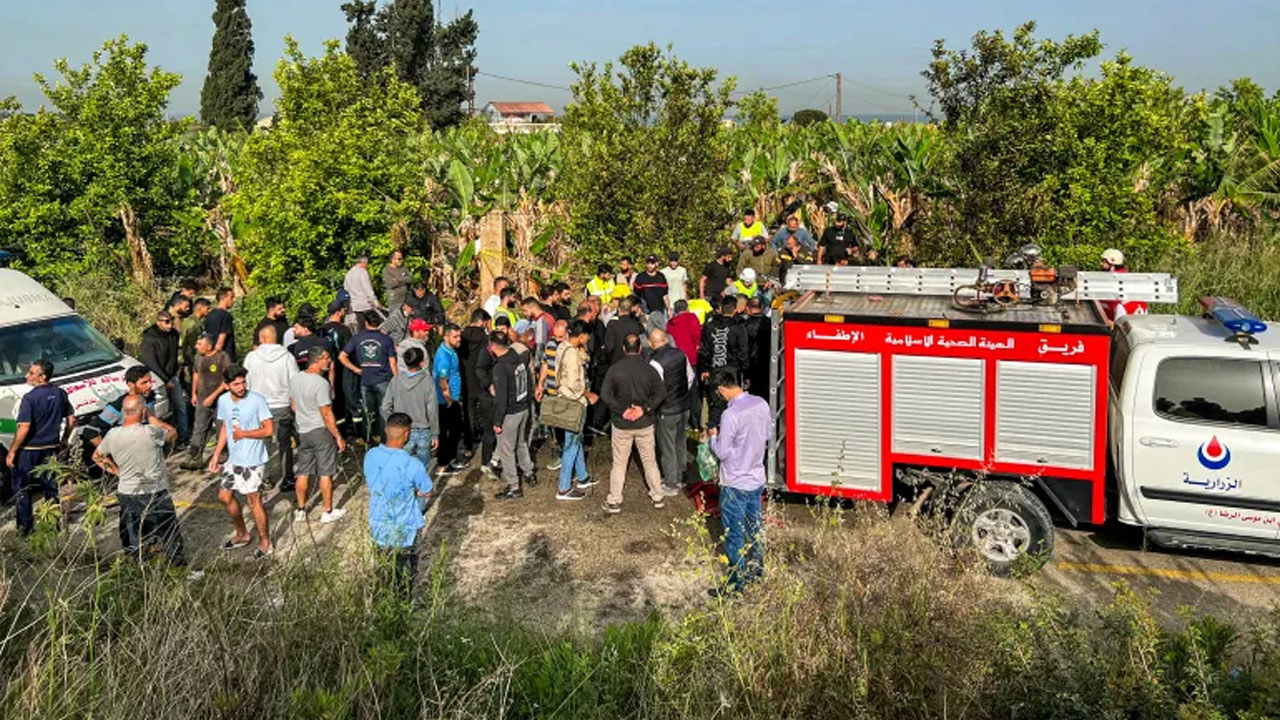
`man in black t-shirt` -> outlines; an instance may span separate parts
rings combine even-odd
[[[334,402],[333,409],[336,420],[345,436],[351,438],[359,435],[355,426],[362,420],[359,384],[359,377],[347,370],[340,362],[332,362],[331,367]],[[330,345],[334,359],[351,338],[351,331],[345,320],[347,310],[345,301],[335,299],[327,305],[328,320],[317,329],[317,333],[324,336]]]
[[[365,330],[351,338],[339,353],[339,360],[348,370],[359,376],[362,402],[364,413],[366,440],[371,443],[382,436],[382,419],[380,413],[381,405],[391,379],[398,373],[396,349],[392,339],[380,330],[383,320],[381,313],[373,309],[365,314]]]
[[[234,292],[229,288],[223,287],[218,290],[215,296],[215,307],[209,311],[205,318],[205,332],[213,336],[215,340],[215,350],[225,351],[233,363],[238,360],[235,337],[234,322],[230,309],[234,303]]]
[[[271,326],[276,330],[277,341],[283,345],[289,325],[286,318],[286,307],[283,301],[277,297],[268,297],[265,302],[266,316],[255,326],[253,342],[255,348],[260,342],[258,335],[264,327]]]
[[[818,250],[818,263],[832,265],[841,264],[841,261],[853,262],[861,260],[858,243],[853,231],[848,225],[848,217],[843,213],[839,213],[833,225],[825,229],[820,240]]]
[[[727,286],[732,275],[731,263],[733,256],[733,250],[728,247],[721,247],[717,252],[716,259],[706,265],[700,283],[700,296],[714,304],[715,299],[721,296]]]
[[[650,329],[665,329],[667,319],[669,315],[668,282],[665,275],[658,270],[659,260],[656,255],[649,255],[646,260],[645,271],[635,276],[633,282],[633,290],[643,303],[643,309],[647,316]]]

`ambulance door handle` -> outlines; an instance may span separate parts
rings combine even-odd
[[[1149,447],[1157,447],[1174,448],[1178,446],[1177,441],[1171,439],[1145,436],[1139,439],[1139,442],[1143,445]]]

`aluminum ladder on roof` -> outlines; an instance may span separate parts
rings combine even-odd
[[[782,384],[786,381],[782,336],[783,312],[773,312],[770,316],[770,369],[769,373],[770,385],[768,397],[771,417],[770,435],[768,440],[766,456],[766,487],[781,487],[785,485],[785,479],[779,480],[778,474],[785,447],[786,436],[785,413],[785,395]]]
[[[868,266],[795,265],[788,270],[785,289],[800,291],[844,292],[878,294],[952,295],[957,288],[977,283],[980,270],[973,268],[908,268]],[[1178,279],[1167,273],[1116,273],[1101,271],[1082,271],[1077,273],[1076,289],[1063,294],[1062,301],[1120,300],[1165,304],[1177,304],[1179,299]],[[988,281],[1015,280],[1023,298],[1030,298],[1030,275],[1028,271],[992,269],[988,273]]]

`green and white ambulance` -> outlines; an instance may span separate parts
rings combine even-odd
[[[0,456],[7,453],[17,428],[17,416],[20,400],[30,389],[24,378],[33,361],[44,357],[54,364],[53,383],[65,389],[80,423],[99,413],[105,406],[126,392],[124,373],[130,367],[141,363],[119,351],[114,345],[53,293],[23,273],[10,269],[0,269]],[[157,416],[169,415],[165,392],[157,394]],[[153,376],[157,387],[162,386]]]

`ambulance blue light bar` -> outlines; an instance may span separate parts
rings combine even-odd
[[[1232,299],[1223,297],[1204,297],[1199,300],[1206,313],[1212,317],[1231,332],[1238,334],[1255,334],[1267,330],[1267,324],[1258,318],[1237,302]]]

